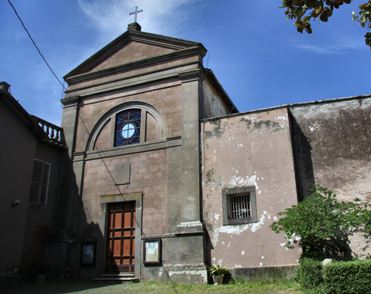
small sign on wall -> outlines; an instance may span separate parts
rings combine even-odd
[[[161,239],[147,239],[145,240],[144,241],[144,264],[147,266],[151,266],[161,265],[162,263],[162,252]]]
[[[92,242],[81,243],[81,253],[80,262],[82,266],[94,266],[95,262],[96,254],[96,243]]]

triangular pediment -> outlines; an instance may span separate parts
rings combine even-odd
[[[92,71],[97,71],[110,68],[129,63],[145,59],[152,57],[158,56],[173,52],[176,50],[174,49],[168,48],[147,44],[135,41],[131,41],[120,49],[114,53],[91,70]]]
[[[127,31],[86,60],[65,76],[65,79],[75,76],[101,71],[142,60],[144,60],[155,57],[170,54],[176,51],[182,50],[193,47],[200,47],[202,51],[206,51],[202,44],[195,42],[178,39],[164,36],[147,33],[139,31]]]

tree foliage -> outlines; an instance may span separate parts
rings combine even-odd
[[[289,19],[294,19],[297,30],[301,33],[304,31],[308,33],[312,33],[311,21],[318,19],[323,22],[327,22],[335,10],[346,4],[350,4],[353,0],[282,0],[282,7],[285,9],[285,13]],[[364,28],[371,29],[371,0],[369,0],[359,5],[359,12],[357,13],[353,12],[353,20],[358,22]],[[371,47],[371,32],[367,32],[365,37],[366,44]]]
[[[355,232],[363,232],[366,238],[369,238],[371,231],[371,212],[367,203],[362,203],[358,198],[351,202],[341,202],[336,199],[336,195],[329,190],[317,186],[308,197],[297,205],[289,208],[280,214],[282,217],[277,221],[272,224],[271,228],[277,233],[284,232],[287,237],[287,247],[292,247],[295,243],[302,247],[303,252],[302,257],[319,258],[319,259],[332,258],[342,260],[346,260],[351,258],[351,252],[349,246],[349,237]]]

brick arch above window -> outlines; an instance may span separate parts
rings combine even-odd
[[[115,107],[102,116],[95,125],[92,131],[88,141],[86,150],[107,149],[150,142],[153,142],[166,140],[166,129],[162,118],[158,110],[152,106],[148,104],[140,102],[128,102]]]

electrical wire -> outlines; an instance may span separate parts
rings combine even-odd
[[[49,69],[55,78],[62,87],[64,91],[66,89],[64,85],[58,77],[50,65],[41,51],[34,40],[26,26],[16,9],[10,0],[7,0],[9,4],[13,10],[16,16],[20,22],[23,28],[27,34],[37,51]]]

